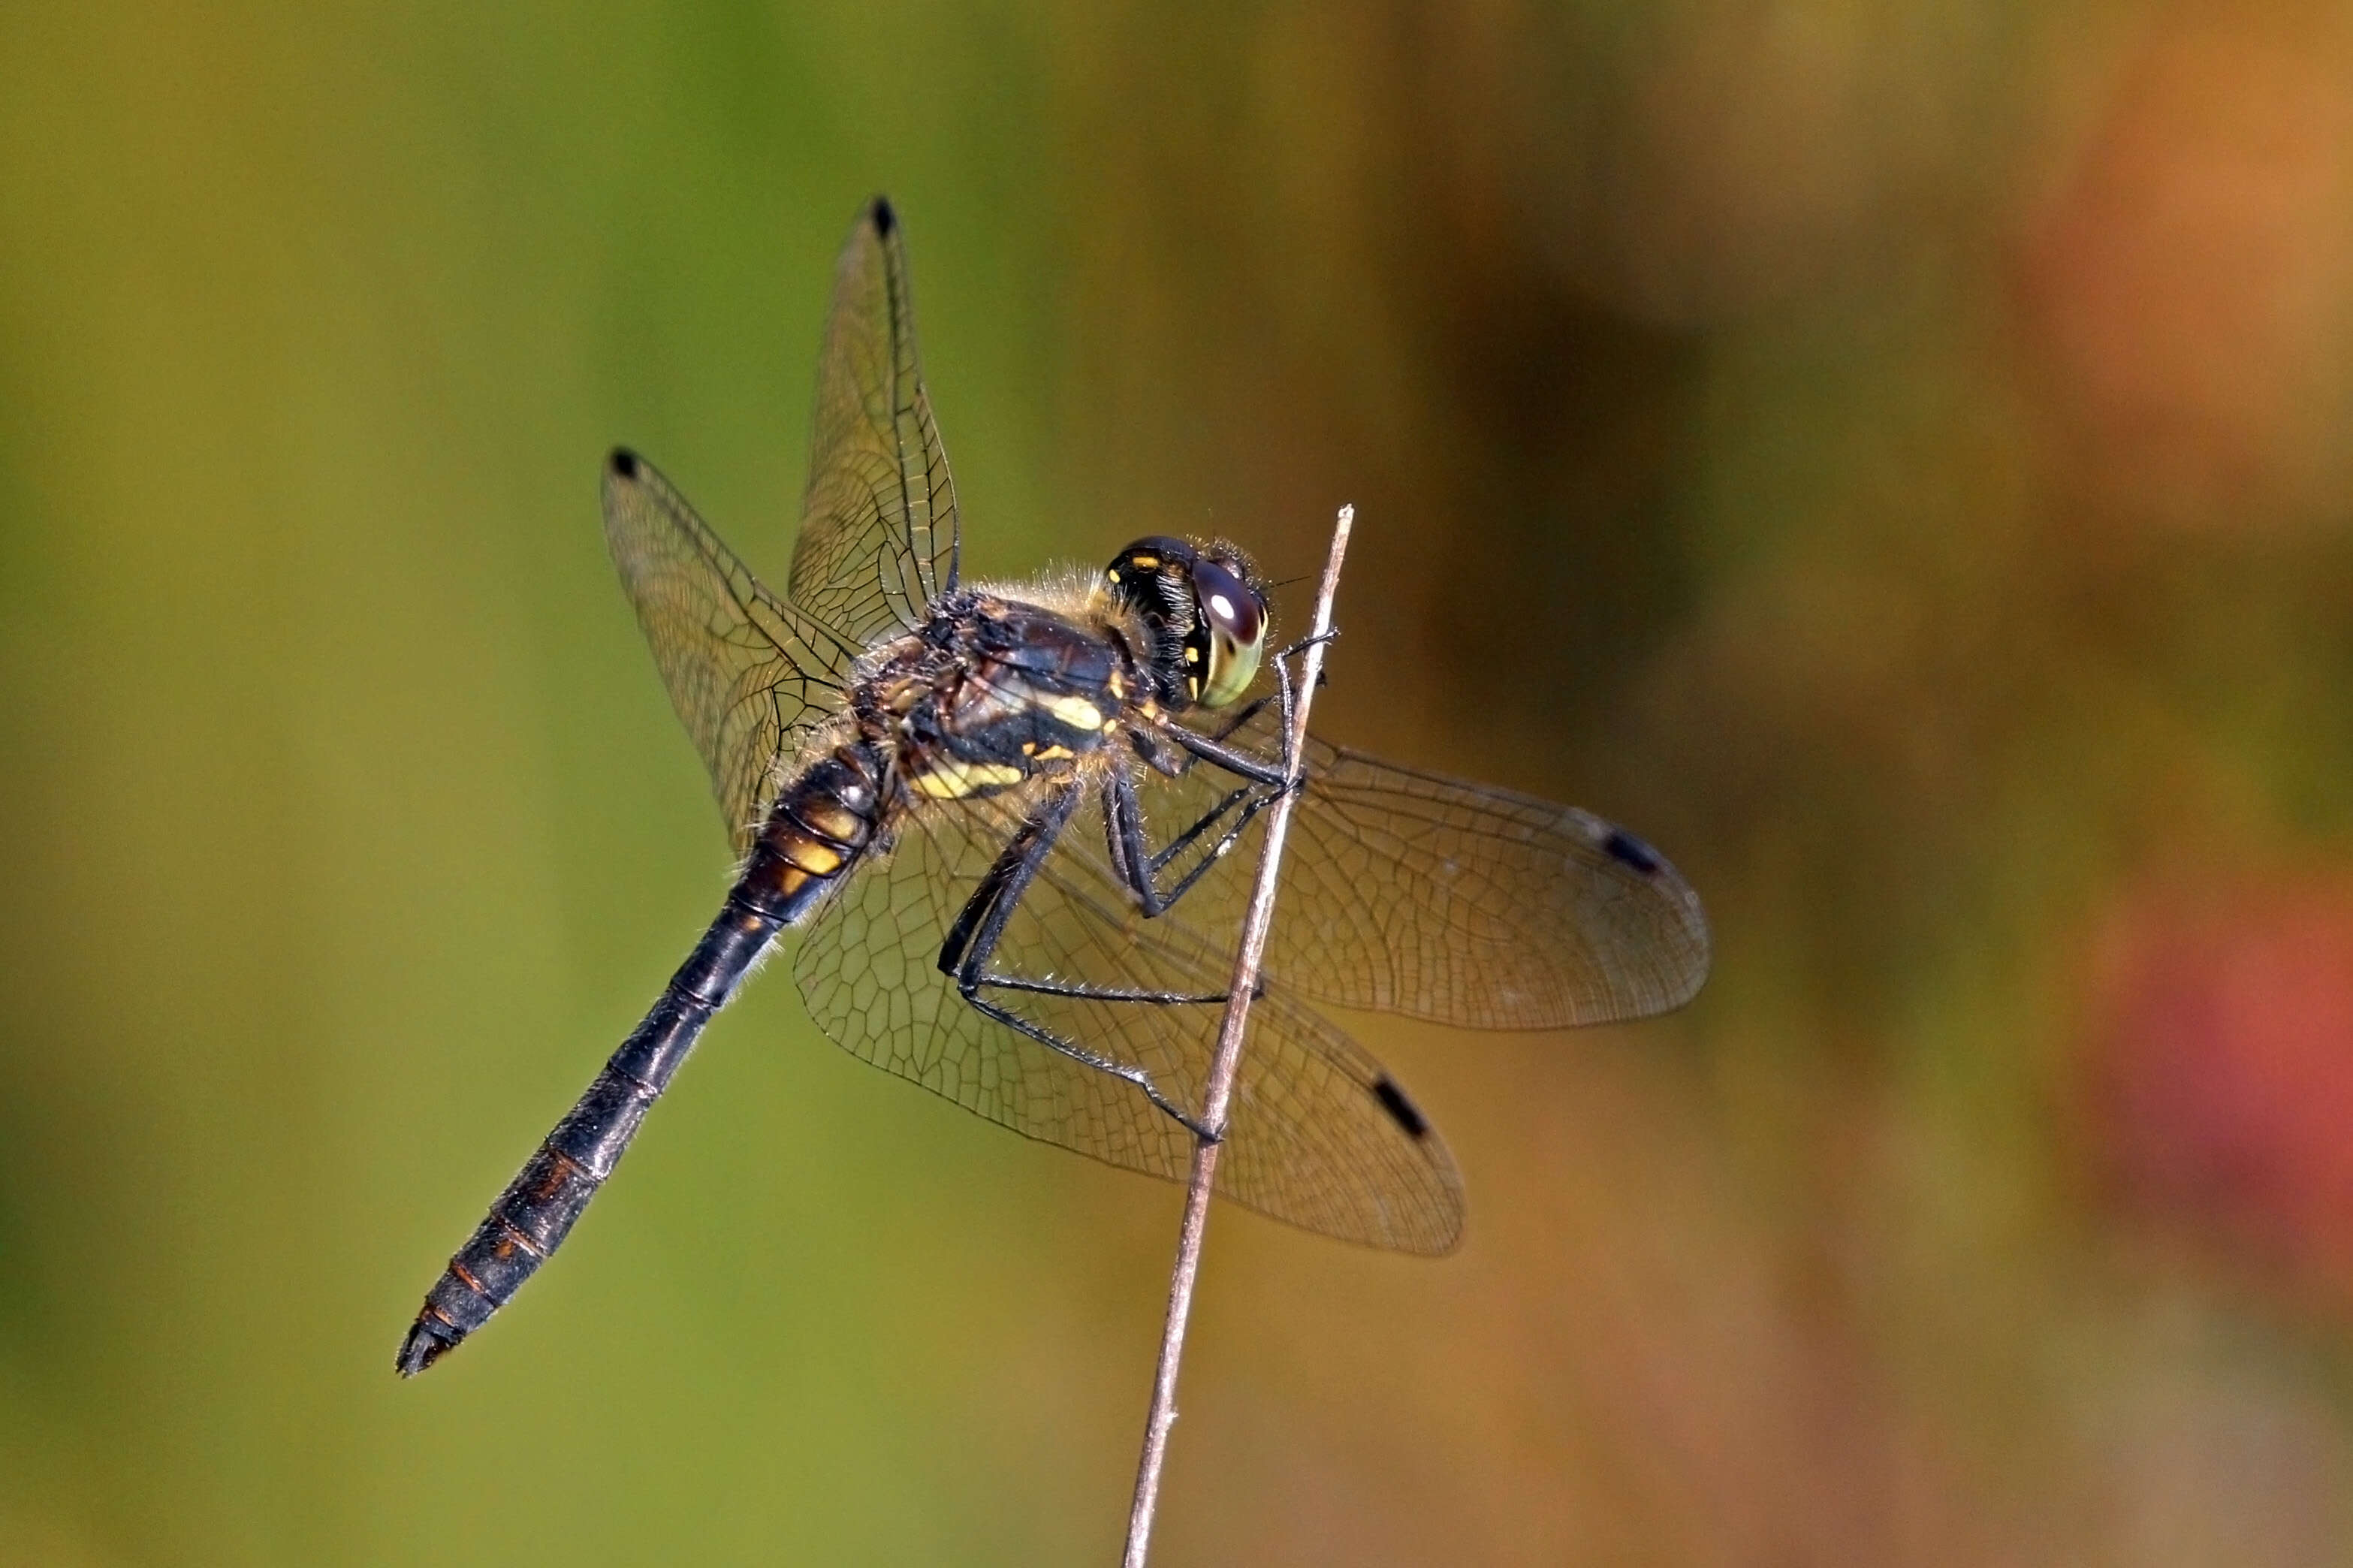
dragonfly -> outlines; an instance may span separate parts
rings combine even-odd
[[[1270,651],[1270,585],[1234,543],[1151,536],[1127,544],[1101,574],[1068,570],[1014,585],[965,580],[957,497],[919,365],[901,220],[881,197],[864,207],[839,259],[820,358],[810,472],[786,590],[766,588],[645,458],[616,449],[602,476],[606,540],[674,706],[706,765],[740,864],[719,913],[643,1019],[530,1158],[433,1285],[396,1356],[402,1375],[418,1373],[485,1324],[563,1243],[710,1022],[787,928],[797,930],[794,975],[814,1021],[851,1054],[1025,1135],[1129,1169],[1182,1181],[1198,1139],[1221,1137],[1220,1194],[1309,1231],[1413,1254],[1452,1250],[1465,1219],[1461,1176],[1436,1130],[1398,1082],[1316,1008],[1368,1009],[1472,1029],[1545,1030],[1656,1015],[1688,1002],[1707,974],[1711,933],[1692,887],[1642,839],[1577,808],[1388,763],[1313,737],[1290,749],[1293,648]],[[1206,1126],[1202,1100],[1248,885],[1267,806],[1296,793],[1274,924],[1227,1126]]]

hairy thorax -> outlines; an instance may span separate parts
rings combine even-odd
[[[988,592],[965,591],[943,596],[924,627],[883,645],[860,662],[849,708],[860,736],[890,757],[898,778],[915,797],[942,800],[997,794],[1039,776],[1065,775],[1078,769],[1131,719],[1154,717],[1147,682],[1139,675],[1127,635],[1115,623],[1082,610],[1075,616]]]

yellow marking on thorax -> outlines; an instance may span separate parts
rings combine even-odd
[[[959,762],[944,758],[930,769],[910,776],[909,784],[917,793],[932,799],[955,799],[1018,784],[1025,777],[1021,769],[1008,764]]]
[[[1093,702],[1085,698],[1074,695],[1062,695],[1040,699],[1040,703],[1054,718],[1068,728],[1082,731],[1108,731],[1116,724],[1116,716],[1107,715]]]

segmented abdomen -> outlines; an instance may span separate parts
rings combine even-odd
[[[711,1018],[731,997],[779,930],[805,917],[828,888],[851,869],[873,841],[881,766],[871,748],[850,747],[822,759],[787,786],[772,809],[722,910],[647,1015],[495,1203],[427,1294],[396,1362],[404,1376],[419,1373],[487,1321],[558,1247],[616,1165]]]

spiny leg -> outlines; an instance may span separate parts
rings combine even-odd
[[[938,967],[954,980],[961,997],[978,1012],[1071,1058],[1136,1086],[1151,1102],[1199,1138],[1213,1139],[1208,1128],[1165,1095],[1144,1068],[1109,1058],[1024,1017],[982,994],[983,987],[1091,1000],[1146,1005],[1223,1005],[1224,994],[1202,995],[1072,985],[993,973],[987,969],[1013,912],[1068,824],[1082,795],[1074,783],[1059,789],[1006,845],[953,926],[939,954]]]
[[[1280,788],[1288,782],[1287,771],[1280,764],[1271,765],[1258,758],[1180,725],[1171,724],[1166,731],[1178,746],[1198,760],[1206,761],[1236,776],[1266,787]]]
[[[1335,629],[1292,643],[1274,657],[1278,693],[1257,699],[1207,732],[1175,724],[1167,730],[1184,755],[1165,758],[1156,747],[1138,746],[1139,754],[1157,771],[1175,778],[1187,774],[1197,763],[1207,761],[1244,780],[1155,853],[1148,853],[1134,778],[1124,758],[1115,758],[1103,797],[1110,854],[1117,876],[1134,892],[1146,918],[1155,918],[1172,906],[1240,840],[1255,816],[1299,783],[1292,742],[1294,689],[1287,661],[1338,636]],[[1271,769],[1262,759],[1226,743],[1263,711],[1270,701],[1279,703],[1282,760]],[[1156,879],[1166,866],[1239,808],[1240,815],[1174,888],[1162,891]]]
[[[1134,778],[1123,761],[1115,759],[1103,787],[1107,836],[1114,872],[1136,897],[1145,918],[1155,918],[1175,904],[1238,843],[1256,816],[1281,796],[1282,790],[1249,782],[1234,789],[1155,854],[1148,852]],[[1230,815],[1234,820],[1175,886],[1163,892],[1156,879],[1170,861]]]
[[[1300,638],[1276,653],[1271,661],[1278,688],[1276,697],[1280,708],[1282,762],[1283,771],[1287,777],[1293,771],[1292,742],[1296,696],[1290,663],[1293,658],[1303,658],[1309,649],[1335,641],[1340,635],[1338,627],[1329,627],[1324,631]],[[1319,674],[1319,684],[1329,677]]]

